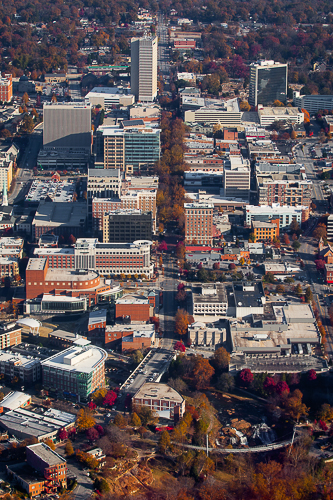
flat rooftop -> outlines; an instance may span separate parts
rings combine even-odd
[[[23,405],[31,399],[31,396],[28,394],[22,393],[24,392],[14,391],[16,392],[11,392],[6,395],[0,402],[0,406],[1,406],[7,409],[12,410],[16,409]]]
[[[198,303],[202,304],[207,303],[227,303],[227,297],[226,286],[223,284],[201,284],[203,285],[194,286],[192,289],[193,304]]]
[[[253,228],[257,229],[262,228],[268,228],[277,227],[277,224],[272,222],[266,221],[268,222],[256,221],[252,221]]]
[[[101,178],[110,177],[115,177],[120,178],[120,170],[118,169],[88,169],[88,182],[91,177]]]
[[[38,484],[40,483],[44,483],[45,479],[37,474],[35,469],[27,464],[27,462],[22,462],[24,463],[13,464],[9,465],[9,470],[13,472],[21,478],[27,483],[30,485]]]
[[[28,434],[37,438],[37,439],[57,431],[62,428],[75,423],[76,419],[76,415],[65,412],[61,412],[54,409],[50,409],[44,412],[38,412],[34,410],[29,410],[21,408],[17,408],[0,416],[0,425],[5,428],[13,434],[22,432]]]
[[[107,353],[101,348],[96,346],[82,347],[73,346],[56,354],[45,360],[41,361],[42,366],[68,371],[80,373],[91,373],[97,365],[107,359]]]
[[[55,226],[61,226],[63,225],[84,228],[87,216],[87,204],[84,202],[75,202],[71,203],[63,202],[50,202],[42,200],[39,205],[32,224],[38,226],[44,226],[49,227],[50,225]]]
[[[57,285],[56,281],[70,281],[83,282],[97,279],[99,276],[96,271],[88,270],[89,271],[84,270],[84,273],[80,274],[76,271],[71,269],[58,269],[48,269],[46,274],[45,281],[55,282],[55,286]],[[43,260],[41,259],[35,259],[38,260]]]
[[[118,332],[120,331],[126,333],[132,333],[134,337],[149,337],[147,338],[154,336],[155,328],[153,324],[139,323],[132,323],[128,325],[124,324],[117,324],[110,326],[106,326],[106,333]]]
[[[152,383],[144,383],[141,387],[135,394],[132,398],[139,398],[139,399],[143,398],[154,399],[169,400],[176,403],[181,404],[184,400],[182,396],[176,391],[170,387],[166,384]]]
[[[235,304],[239,307],[258,307],[258,305],[261,305],[261,299],[265,296],[263,288],[262,282],[244,282],[240,283],[232,283],[233,293]]]
[[[3,351],[0,351],[0,366],[2,362],[3,363],[12,363],[16,366],[21,366],[27,369],[28,368],[32,368],[40,363],[40,359],[36,358],[34,358],[31,356],[26,356],[16,353],[7,352]]]
[[[264,107],[258,109],[258,113],[262,114],[263,115],[267,115],[276,117],[280,118],[284,116],[295,116],[301,113],[301,112],[298,108],[288,107]]]
[[[278,204],[272,204],[272,206],[262,206],[246,205],[245,210],[245,211],[250,213],[253,214],[259,214],[268,213],[273,215],[275,214],[292,213],[301,212],[304,210],[308,210],[308,207],[299,205],[297,206],[281,206],[277,203]]]
[[[65,340],[73,341],[83,337],[80,335],[60,329],[58,329],[51,332],[48,334],[50,339],[51,336],[52,337],[57,337],[61,338]]]
[[[49,198],[55,202],[72,202],[75,190],[75,181],[69,181],[55,182],[51,180],[42,181],[34,180],[25,199],[27,202],[34,203],[38,203],[42,200]]]
[[[102,322],[106,322],[107,310],[105,309],[101,309],[94,311],[90,312],[89,316],[88,325],[91,325]]]

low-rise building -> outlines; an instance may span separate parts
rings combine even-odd
[[[18,409],[19,408],[24,408],[30,405],[31,401],[31,396],[28,394],[23,393],[23,392],[16,391],[14,392],[9,392],[0,402],[0,408],[5,412]]]
[[[62,181],[55,182],[54,180],[48,180],[44,181],[38,180],[33,180],[28,193],[25,198],[25,203],[30,206],[38,206],[41,200],[48,198],[54,202],[65,202],[69,203],[73,201],[75,190],[75,182],[70,180]]]
[[[199,346],[216,348],[221,345],[226,341],[226,329],[215,325],[209,326],[202,322],[198,321],[191,324],[188,328],[189,339],[190,339],[192,345]]]
[[[71,347],[78,339],[86,339],[86,337],[59,329],[52,331],[48,334],[48,338],[51,345],[59,348],[64,349]]]
[[[14,322],[10,322],[8,323],[4,323],[0,324],[0,349],[4,349],[21,343],[21,334],[22,330],[20,326],[19,326]]]
[[[130,93],[130,89],[125,88],[121,87],[94,87],[85,97],[85,102],[90,104],[94,106],[100,105],[104,109],[110,108],[115,105],[122,106],[132,106],[135,102],[135,96]]]
[[[289,124],[300,124],[304,122],[304,114],[299,108],[287,107],[265,107],[258,104],[258,114],[261,127],[267,127],[271,125],[276,121],[281,121],[285,122]]]
[[[279,236],[279,219],[273,219],[266,222],[256,221],[252,221],[252,225],[253,241],[256,242],[268,242],[272,241]]]
[[[227,315],[228,305],[228,299],[225,284],[203,284],[200,286],[196,286],[192,288],[192,295],[193,315],[219,317]]]
[[[43,475],[46,481],[45,488],[47,492],[56,490],[58,488],[66,488],[67,484],[67,475],[66,460],[44,443],[40,443],[32,445],[26,447],[26,451],[27,463],[37,470],[41,474]]]
[[[82,202],[69,203],[65,202],[51,202],[44,200],[40,202],[32,224],[32,235],[34,240],[38,240],[43,233],[52,233],[59,235],[72,235],[76,237],[83,236],[86,228],[87,211],[87,207],[86,203]]]
[[[115,316],[116,320],[120,320],[128,316],[132,321],[147,321],[154,316],[155,300],[155,293],[154,293],[147,297],[139,295],[133,294],[128,294],[121,297],[116,300],[115,309]]]
[[[167,385],[158,383],[145,383],[135,394],[132,399],[132,403],[133,407],[138,406],[147,406],[161,417],[163,418],[179,420],[183,415],[185,411],[185,400],[179,393]]]
[[[0,351],[0,373],[3,374],[6,379],[11,381],[16,378],[23,384],[26,386],[32,385],[39,381],[41,377],[40,359],[15,353]]]
[[[19,273],[18,260],[17,258],[8,257],[2,256],[0,256],[0,277],[13,277]]]
[[[274,204],[271,206],[262,206],[246,205],[245,210],[245,226],[251,227],[252,221],[257,221],[266,222],[275,219],[279,219],[279,225],[280,229],[289,227],[294,219],[301,227],[302,223],[308,220],[310,212],[309,207],[305,206],[281,206],[278,204]]]

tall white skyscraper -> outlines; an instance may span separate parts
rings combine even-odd
[[[137,101],[152,102],[157,95],[157,50],[158,44],[157,37],[145,36],[144,37],[131,39],[131,91],[135,96]]]
[[[256,63],[251,63],[250,68],[249,97],[249,105],[256,106],[259,104],[266,105],[273,104],[274,100],[279,100],[285,103],[287,96],[288,66],[287,65],[269,60],[267,61],[263,60]]]

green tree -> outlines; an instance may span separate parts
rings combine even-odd
[[[295,240],[292,245],[295,251],[298,251],[301,245],[299,241],[297,240]]]
[[[296,287],[295,292],[298,296],[300,296],[304,293],[303,292],[302,288],[300,284],[299,283]]]
[[[197,277],[200,282],[205,283],[209,281],[209,275],[207,270],[203,268],[201,268],[197,273]]]
[[[136,350],[131,353],[131,357],[133,362],[134,363],[138,365],[143,359],[143,355],[142,351],[138,350]]]

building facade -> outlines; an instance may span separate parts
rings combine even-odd
[[[211,245],[213,237],[213,211],[214,207],[212,204],[190,203],[184,203],[185,219],[185,239],[186,243],[191,243],[195,240],[198,244],[205,245]]]
[[[158,54],[158,41],[157,37],[144,36],[144,37],[131,39],[131,92],[134,94],[137,101],[144,101],[151,102],[157,97],[157,76]]]
[[[44,476],[45,480],[45,485],[44,485],[46,492],[56,491],[59,487],[66,488],[67,486],[67,473],[66,460],[44,443],[40,443],[32,445],[26,447],[26,451],[27,463],[34,469]]]
[[[103,243],[116,242],[133,242],[137,240],[152,240],[152,216],[151,212],[143,212],[139,209],[124,209],[122,210],[117,210],[104,214],[103,219]]]
[[[256,63],[251,63],[250,68],[249,97],[249,104],[252,106],[256,106],[259,104],[265,105],[272,104],[276,99],[282,102],[286,102],[287,92],[288,68],[287,64],[282,64],[272,61],[263,61],[263,60]]]
[[[5,103],[9,103],[12,99],[13,95],[13,89],[12,74],[9,73],[0,78],[0,100]]]
[[[133,407],[138,406],[147,406],[161,417],[169,419],[180,419],[183,415],[185,411],[185,400],[179,393],[167,385],[159,383],[145,383],[135,394],[132,399],[132,403]]]
[[[288,227],[294,219],[299,225],[308,220],[310,211],[308,206],[297,206],[293,207],[287,206],[281,206],[278,204],[274,204],[271,206],[259,206],[247,205],[245,208],[245,227],[251,227],[252,221],[257,221],[266,222],[272,219],[279,219],[279,225],[280,229]]]
[[[272,206],[274,203],[278,203],[282,206],[295,206],[300,205],[310,207],[312,200],[312,182],[307,180],[302,180],[302,176],[290,174],[282,174],[260,175],[256,174],[256,180],[259,205],[268,205]]]
[[[252,221],[252,230],[254,237],[254,243],[259,242],[270,242],[279,237],[279,219],[273,219],[267,222],[256,221]]]

